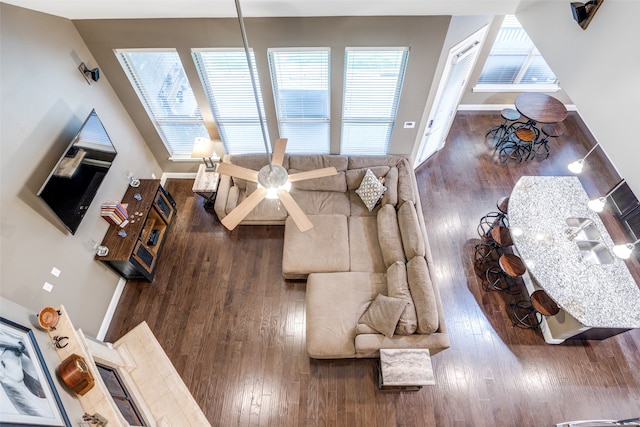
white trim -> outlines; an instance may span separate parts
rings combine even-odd
[[[169,157],[168,156],[168,160],[175,162],[181,162],[198,163],[202,163],[202,158],[200,157],[195,158],[187,155],[173,155]],[[215,155],[211,156],[211,158],[212,162],[220,162],[221,159],[219,158]]]
[[[162,175],[161,180],[161,184],[163,184],[168,179],[195,179],[197,174],[198,173],[192,172],[164,172]]]
[[[472,93],[493,93],[516,92],[558,92],[561,90],[558,84],[506,84],[502,85],[490,84],[476,84],[472,89]]]
[[[514,104],[460,104],[458,107],[458,111],[500,111],[505,108],[515,108]],[[568,111],[578,111],[576,106],[573,104],[564,105]]]
[[[109,304],[101,325],[96,337],[96,340],[103,341],[105,337],[113,317],[120,298],[123,291],[126,283],[126,279],[120,277],[116,288]]]

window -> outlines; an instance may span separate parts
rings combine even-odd
[[[208,137],[208,133],[177,52],[171,48],[164,50],[116,50],[116,54],[122,66],[143,104],[156,129],[172,158],[190,158],[194,142],[196,137]]]
[[[329,135],[330,118],[329,65],[330,51],[327,47],[317,49],[269,49],[268,53],[275,104],[280,136],[288,139],[287,152],[294,153],[330,153]]]
[[[264,141],[249,69],[246,54],[243,49],[194,49],[192,53],[203,85],[216,122],[221,139],[228,154],[264,152]],[[261,112],[264,118],[264,109],[256,67],[254,53],[250,51],[253,70],[256,81]],[[268,135],[265,118],[265,133]]]
[[[403,82],[409,52],[407,48],[365,49],[347,48],[345,55],[345,78],[343,100],[341,154],[387,154],[395,120]]]
[[[543,58],[516,18],[509,14],[505,18],[485,64],[474,91],[498,91],[502,89],[512,91],[537,89],[542,90],[558,90],[556,77]]]

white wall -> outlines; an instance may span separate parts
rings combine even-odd
[[[573,19],[568,2],[526,0],[515,14],[559,79],[562,86],[573,101],[584,121],[636,195],[640,195],[639,141],[634,131],[638,113],[638,104],[640,97],[640,51],[637,45],[640,40],[640,27],[637,21],[640,11],[640,1],[606,0],[599,9],[587,29],[583,30]],[[584,173],[598,173],[585,167]]]
[[[119,279],[117,275],[95,260],[84,244],[90,240],[101,241],[108,225],[98,214],[101,201],[121,198],[127,187],[126,172],[131,171],[139,177],[148,178],[153,173],[160,175],[160,168],[105,77],[89,86],[77,68],[81,61],[92,67],[98,66],[73,24],[68,20],[0,3],[1,70],[0,175],[1,202],[0,219],[0,295],[36,313],[44,306],[64,304],[74,320],[74,324],[92,336],[96,336]],[[57,219],[36,195],[43,182],[74,134],[94,107],[119,152],[75,236],[68,234]],[[41,290],[45,280],[54,285],[52,293]],[[57,278],[49,273],[54,266],[63,273]]]

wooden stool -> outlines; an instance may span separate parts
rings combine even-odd
[[[540,289],[532,293],[529,300],[522,300],[512,304],[514,317],[513,326],[517,326],[525,328],[538,328],[542,322],[542,318],[539,314],[547,317],[555,315],[559,313],[560,309],[544,290]]]
[[[555,124],[546,124],[541,127],[542,132],[545,136],[540,140],[535,142],[532,150],[530,154],[530,158],[533,158],[538,155],[544,155],[545,159],[549,157],[550,153],[550,148],[548,144],[549,138],[555,138],[561,136],[563,132],[561,127]]]
[[[506,108],[501,111],[501,116],[504,120],[500,125],[492,127],[486,134],[485,137],[489,137],[491,135],[495,142],[494,145],[497,148],[504,140],[507,136],[510,131],[510,127],[509,122],[514,122],[520,118],[520,114],[517,110],[510,108]]]
[[[513,243],[509,229],[502,226],[496,226],[491,231],[489,236],[475,246],[475,262],[479,265],[492,258],[493,253],[500,255],[504,254],[505,249],[513,245]]]
[[[493,228],[497,225],[501,225],[508,228],[508,219],[507,214],[509,197],[502,197],[496,202],[497,212],[490,212],[486,215],[482,217],[477,228],[477,231],[480,237],[485,238],[489,236]]]
[[[499,268],[493,267],[488,268],[485,272],[486,282],[482,284],[485,291],[495,290],[504,291],[509,291],[513,285],[510,279],[520,277],[526,273],[526,266],[520,257],[514,254],[504,254],[499,257],[498,264]],[[496,276],[495,280],[491,280],[490,275]],[[502,281],[503,285],[499,285]]]
[[[520,163],[524,160],[528,158],[533,147],[533,142],[536,140],[537,136],[536,132],[530,127],[519,127],[512,133],[510,138],[502,144],[502,148],[500,150],[500,156],[504,158],[503,163],[510,159],[516,160]]]

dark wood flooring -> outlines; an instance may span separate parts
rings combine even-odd
[[[191,193],[192,180],[169,180],[166,185],[178,203],[179,212],[160,258],[155,283],[128,282],[105,340],[113,341],[143,320],[148,323],[213,426],[548,426],[571,419],[607,418],[618,419],[640,416],[640,330],[633,330],[603,341],[573,341],[560,345],[546,345],[539,331],[513,328],[506,309],[510,297],[494,292],[483,292],[473,266],[473,248],[478,239],[475,228],[480,217],[495,208],[496,199],[508,193],[521,175],[569,175],[566,164],[583,156],[595,142],[577,114],[572,112],[564,123],[565,135],[551,142],[552,157],[521,164],[498,162],[483,134],[500,119],[498,113],[458,112],[446,146],[418,169],[417,174],[433,257],[432,276],[442,295],[452,348],[432,357],[436,383],[417,392],[385,393],[377,391],[374,360],[313,361],[305,353],[305,284],[281,279],[282,226],[242,226],[230,233],[220,225],[212,211],[204,210],[201,197]],[[620,178],[596,148],[580,178],[590,196],[605,194]],[[626,240],[607,210],[602,216],[615,241]],[[629,262],[635,278],[640,283],[638,262]]]

